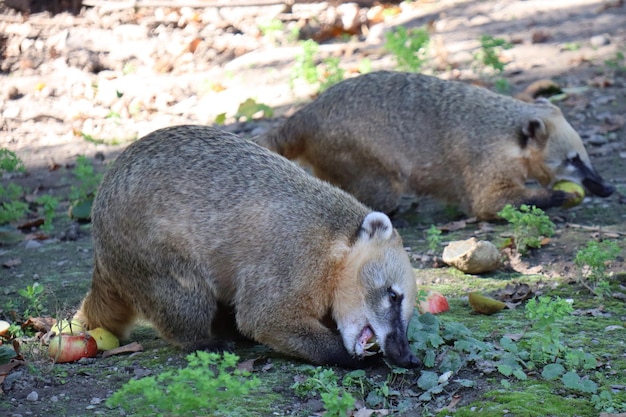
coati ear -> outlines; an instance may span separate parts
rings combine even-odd
[[[540,150],[544,148],[546,145],[549,135],[546,125],[543,119],[537,117],[533,117],[526,122],[522,129],[523,136],[522,141],[522,148],[533,147]]]
[[[359,231],[359,239],[374,239],[387,240],[391,238],[393,231],[393,226],[388,216],[380,212],[371,212],[364,218]]]

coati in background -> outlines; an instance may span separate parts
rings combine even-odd
[[[604,198],[611,195],[615,188],[603,180],[593,168],[580,137],[567,121],[557,107],[542,99],[531,104],[491,92],[487,89],[453,81],[445,81],[435,77],[411,73],[380,71],[345,80],[328,89],[315,100],[302,108],[277,128],[255,138],[256,142],[290,159],[295,159],[311,167],[315,175],[346,190],[371,208],[391,214],[397,210],[400,196],[404,194],[428,195],[458,206],[468,214],[483,219],[493,219],[506,204],[529,204],[544,209],[561,206],[576,197],[572,194],[549,189],[558,180],[568,180],[582,185],[591,193]],[[528,188],[526,180],[537,180],[542,187]]]
[[[285,159],[253,143],[213,128],[198,126],[178,126],[155,131],[127,147],[106,174],[94,201],[92,214],[95,262],[91,287],[76,316],[89,328],[104,327],[120,337],[126,337],[136,317],[148,319],[165,339],[187,350],[223,348],[217,332],[226,324],[219,320],[221,308],[233,309],[238,332],[283,353],[317,364],[331,364],[349,367],[360,367],[374,338],[389,361],[400,367],[415,367],[421,363],[410,349],[406,330],[415,305],[416,283],[411,264],[400,237],[385,214],[371,210],[343,191],[317,179]]]

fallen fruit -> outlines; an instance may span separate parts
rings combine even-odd
[[[48,351],[48,355],[57,363],[73,362],[85,357],[94,357],[97,355],[98,351],[96,340],[87,333],[84,333],[79,335],[71,335],[63,334],[55,336],[50,340]]]
[[[569,181],[563,180],[558,182],[553,186],[553,190],[558,190],[569,193],[575,195],[575,198],[568,199],[563,205],[563,207],[568,208],[573,207],[580,204],[583,200],[585,196],[585,192],[583,187],[576,183]]]
[[[4,320],[0,320],[0,336],[6,336],[10,327],[10,323]]]
[[[428,312],[432,314],[436,314],[450,310],[449,309],[449,305],[447,300],[442,294],[438,292],[433,290],[429,290],[425,298],[419,302],[418,309],[421,314]]]
[[[100,327],[95,329],[89,330],[87,333],[95,339],[97,343],[98,351],[104,351],[110,350],[120,346],[119,339],[113,334],[105,328]]]
[[[51,332],[53,332],[57,335],[62,334],[76,335],[85,332],[86,330],[81,322],[74,319],[70,320],[64,319],[59,321],[51,328]]]
[[[471,307],[474,311],[482,314],[489,315],[493,314],[504,309],[506,305],[505,303],[483,295],[473,292],[469,294],[469,303]]]

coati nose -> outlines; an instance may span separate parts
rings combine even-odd
[[[391,335],[386,339],[384,352],[386,356],[394,365],[405,368],[414,368],[420,366],[422,363],[411,351],[408,341],[408,339],[397,334],[398,335]]]
[[[607,197],[614,193],[616,188],[612,185],[607,183],[598,176],[595,178],[587,178],[583,179],[582,183],[585,188],[590,192],[600,197]]]
[[[582,185],[591,193],[600,197],[608,197],[615,191],[615,187],[605,182],[603,178],[590,166],[588,166],[577,156],[568,162],[577,169],[582,180]]]

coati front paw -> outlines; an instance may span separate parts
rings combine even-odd
[[[578,198],[576,194],[571,193],[560,190],[556,190],[551,192],[549,203],[546,208],[553,207],[562,207],[567,203]]]

